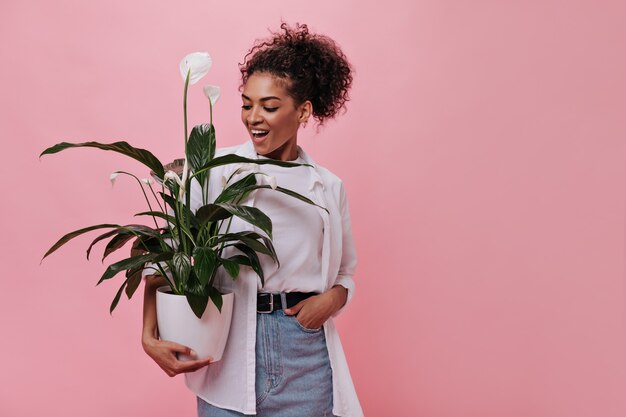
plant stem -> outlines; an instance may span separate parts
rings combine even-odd
[[[161,212],[166,213],[166,209],[165,211],[163,207],[162,207],[158,198],[156,194],[153,189],[151,184],[148,184],[149,187],[161,211]]]
[[[210,113],[210,123],[211,127],[213,124],[212,119],[213,121],[212,114],[212,103],[210,98],[209,97]]]
[[[185,82],[184,91],[183,103],[184,117],[184,130],[185,158],[187,155],[187,143],[188,137],[187,114],[187,95],[189,79],[191,68],[189,68],[186,78]]]
[[[189,68],[186,77],[185,81],[183,101],[184,123],[184,136],[185,164],[183,168],[184,171],[186,170],[188,134],[187,111],[187,96],[189,80],[191,68]],[[178,227],[180,244],[181,244],[185,253],[187,253],[187,249],[186,240],[182,231],[180,227]],[[177,218],[177,221],[184,221],[186,216],[185,217],[184,211],[181,206],[182,203],[176,197],[177,204],[180,214],[180,218]],[[183,178],[185,178],[185,171],[183,173]],[[186,188],[186,183],[182,185]],[[184,190],[187,192],[189,190]]]
[[[184,211],[182,202],[178,201],[177,200],[177,205],[178,211],[177,209],[176,217],[179,241],[179,245],[182,246],[184,254],[185,253],[187,253],[187,248],[185,234],[183,233],[182,228],[180,224],[184,219]]]
[[[139,185],[141,189],[148,206],[150,211],[153,211],[152,207],[146,193],[142,183],[140,179],[138,177],[131,173],[124,171],[115,171],[119,173],[128,175],[132,177],[136,180]],[[152,217],[156,227],[158,230],[158,224],[155,216],[150,216]],[[157,202],[158,204],[158,200],[157,198]]]

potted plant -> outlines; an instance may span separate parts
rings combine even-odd
[[[102,259],[133,241],[131,256],[109,265],[99,280],[98,284],[115,277],[124,270],[124,279],[110,306],[112,314],[124,291],[130,300],[141,282],[143,269],[149,264],[168,281],[168,285],[157,292],[157,313],[160,338],[182,343],[194,349],[200,358],[211,356],[217,361],[221,356],[228,333],[232,311],[233,295],[222,293],[215,285],[216,274],[221,267],[234,279],[238,277],[241,266],[252,268],[264,285],[264,278],[258,255],[269,256],[277,263],[278,259],[272,244],[272,222],[260,209],[240,204],[248,194],[259,188],[270,188],[314,205],[313,201],[293,191],[276,186],[275,181],[257,181],[258,172],[247,172],[244,165],[227,178],[222,178],[222,190],[214,201],[209,203],[207,189],[212,168],[229,164],[271,164],[287,167],[301,166],[302,164],[269,159],[251,159],[232,154],[215,157],[216,139],[211,110],[219,95],[219,86],[205,86],[204,93],[209,98],[210,122],[194,126],[188,135],[186,101],[189,84],[194,84],[208,72],[212,63],[209,54],[197,52],[187,55],[180,63],[181,75],[185,81],[183,105],[185,140],[185,158],[164,166],[149,150],[134,147],[123,141],[108,144],[96,142],[69,143],[62,142],[44,150],[40,155],[53,154],[70,148],[88,147],[117,152],[135,159],[149,168],[154,179],[148,178],[140,179],[129,172],[117,171],[111,175],[112,183],[120,173],[136,179],[150,209],[134,216],[151,216],[154,226],[135,224],[100,224],[79,229],[64,235],[45,253],[42,260],[75,237],[94,230],[110,229],[94,239],[87,249],[87,260],[95,243],[108,239]],[[262,231],[228,232],[232,217],[237,217]],[[202,192],[202,206],[195,210],[190,209],[190,192],[193,180]],[[221,255],[226,246],[233,246],[239,250],[239,254],[225,258]],[[192,341],[190,335],[200,334],[205,336],[203,341]],[[175,311],[166,310],[167,299],[172,299]],[[235,173],[246,174],[235,181]],[[214,326],[216,330],[207,330],[204,326]],[[151,204],[149,194],[157,205]],[[154,184],[161,188],[155,192]]]

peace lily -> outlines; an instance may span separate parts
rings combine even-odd
[[[184,190],[185,185],[184,183],[178,175],[173,171],[167,171],[164,176],[165,180],[170,180],[177,184],[180,188]]]
[[[316,204],[302,195],[277,187],[276,178],[258,179],[258,164],[270,164],[285,167],[296,167],[304,164],[268,159],[251,159],[232,154],[215,157],[216,142],[212,116],[209,124],[197,124],[188,135],[186,106],[188,86],[196,83],[209,71],[212,62],[208,53],[197,52],[187,55],[180,63],[181,75],[185,81],[183,101],[185,145],[183,169],[181,175],[172,170],[179,166],[177,161],[165,165],[150,151],[134,147],[123,141],[111,143],[88,142],[76,143],[62,142],[44,150],[40,155],[53,154],[73,147],[89,147],[118,152],[140,162],[151,170],[151,175],[162,189],[156,194],[150,178],[140,178],[128,172],[117,170],[109,176],[112,185],[120,174],[129,175],[135,179],[145,198],[149,210],[135,215],[151,217],[155,227],[138,224],[100,224],[83,228],[64,235],[45,253],[44,258],[72,239],[87,232],[100,229],[110,229],[92,242],[87,251],[87,259],[96,242],[109,239],[104,251],[103,259],[133,240],[130,257],[110,264],[98,282],[109,280],[121,272],[124,280],[109,308],[112,313],[124,291],[130,300],[141,282],[141,272],[146,268],[153,269],[166,278],[173,292],[185,296],[196,316],[201,317],[210,299],[220,310],[222,302],[222,292],[212,284],[220,267],[235,280],[241,267],[252,268],[264,284],[264,276],[258,256],[267,256],[278,262],[272,243],[272,222],[261,210],[242,204],[248,194],[260,188],[270,188],[310,204]],[[229,178],[222,177],[221,188],[213,202],[208,201],[208,192],[211,169],[227,164],[239,164]],[[198,182],[202,195],[202,206],[193,212],[189,209],[191,184],[194,179]],[[235,217],[253,225],[257,231],[230,232],[231,221]],[[209,85],[203,89],[211,109],[219,97],[219,87]],[[230,257],[222,251],[227,247],[235,247],[240,253]]]
[[[264,178],[268,185],[274,190],[276,190],[277,186],[277,180],[275,176],[267,175],[265,175]]]
[[[204,87],[203,88],[203,89],[205,96],[209,99],[212,106],[215,105],[215,104],[220,96],[220,87],[218,86],[212,85],[208,85]]]
[[[188,161],[186,157],[185,159],[185,163],[183,169],[183,175],[180,187],[179,196],[179,201],[183,201],[186,186],[189,174],[188,165]]]
[[[118,171],[113,171],[115,172],[112,172],[109,178],[110,181],[112,186],[114,186],[114,184],[119,173]]]
[[[184,57],[179,64],[181,76],[185,82],[183,104],[184,117],[185,149],[185,155],[187,155],[187,142],[188,138],[187,123],[187,107],[186,109],[188,85],[197,83],[200,79],[206,75],[212,66],[212,60],[210,56],[207,52],[194,52]],[[185,157],[183,169],[182,180],[183,184],[187,184],[188,174],[188,162],[187,157]],[[180,189],[180,200],[182,200],[186,188],[183,185]],[[211,112],[211,125],[212,123],[212,110]]]
[[[173,171],[167,171],[164,176],[164,181],[168,181],[168,180],[172,182],[172,184],[177,184],[178,188],[178,201],[182,201],[184,198],[186,187],[185,188],[186,180],[184,174],[182,180],[178,174]]]
[[[208,85],[203,88],[203,89],[205,96],[209,99],[210,113],[210,122],[212,125],[213,115],[213,107],[217,101],[220,95],[220,87],[218,86],[212,85]]]
[[[256,165],[252,163],[243,163],[239,168],[234,171],[234,175],[237,175],[246,172],[250,171],[254,171],[256,169]]]
[[[189,84],[195,84],[208,73],[212,65],[212,59],[207,52],[195,52],[189,54],[182,59],[179,65],[181,75],[184,82],[187,78],[189,73]]]

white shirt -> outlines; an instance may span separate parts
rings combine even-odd
[[[256,298],[260,280],[251,269],[242,267],[238,279],[232,281],[223,271],[218,275],[223,290],[235,292],[235,299],[230,333],[222,359],[194,372],[185,374],[185,380],[189,389],[205,401],[218,407],[237,411],[246,414],[256,414],[255,376],[256,308]],[[352,278],[356,264],[356,255],[352,237],[348,204],[343,184],[339,178],[326,169],[317,164],[298,146],[299,156],[314,168],[306,167],[311,173],[304,195],[329,211],[318,209],[323,227],[322,248],[319,275],[314,280],[321,293],[338,284],[348,289],[347,303],[333,317],[341,313],[349,303],[354,293],[354,282]],[[363,413],[351,378],[339,335],[330,317],[323,326],[328,350],[333,382],[333,415],[345,417],[362,417]],[[207,201],[214,201],[221,189],[221,178],[223,174],[227,179],[238,167],[238,163],[212,169]],[[240,146],[218,149],[215,156],[233,153],[253,159],[258,157],[250,140]],[[194,181],[191,192],[191,208],[196,211],[202,204],[200,187]],[[233,232],[252,229],[250,225],[235,217],[229,229]],[[253,192],[241,204],[255,206],[257,192]],[[258,172],[260,165],[253,165]]]
[[[323,239],[323,220],[318,211],[323,209],[272,189],[260,189],[256,191],[255,206],[271,219],[273,243],[281,267],[268,256],[260,255],[260,261],[264,274],[265,286],[257,289],[261,292],[322,292],[322,284],[318,278],[321,274],[321,262]],[[306,196],[309,192],[308,187],[311,182],[312,168],[304,166],[290,168],[267,164],[259,166],[259,171],[267,175],[257,175],[257,182],[268,182],[268,177],[273,177],[279,187],[288,189]],[[301,156],[292,162],[305,163]],[[258,159],[267,159],[261,155]]]

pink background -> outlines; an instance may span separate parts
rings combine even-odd
[[[359,258],[356,298],[337,322],[364,410],[367,416],[478,417],[621,417],[626,415],[625,260],[626,206],[626,4],[622,1],[329,1],[196,1],[168,2],[114,0],[105,2],[3,0],[0,6],[1,77],[0,126],[3,154],[0,253],[2,257],[0,411],[1,416],[194,416],[196,403],[180,377],[170,380],[144,353],[140,345],[141,297],[122,301],[111,318],[107,310],[120,282],[93,287],[105,268],[99,261],[101,245],[88,263],[83,252],[95,234],[76,240],[38,265],[43,253],[64,233],[99,222],[133,223],[131,214],[145,209],[135,184],[123,177],[112,190],[107,176],[121,168],[145,176],[143,166],[114,154],[90,149],[72,150],[37,160],[42,149],[61,141],[122,140],[150,149],[165,162],[182,155],[182,86],[177,65],[186,53],[209,50],[216,64],[208,76],[190,90],[190,124],[206,121],[209,112],[200,85],[219,84],[224,91],[215,111],[219,145],[234,145],[247,139],[239,120],[238,65],[253,41],[281,22],[304,22],[338,40],[357,69],[348,113],[317,133],[308,126],[300,141],[316,160],[343,177],[348,191]]]

